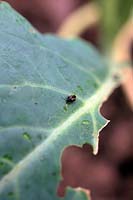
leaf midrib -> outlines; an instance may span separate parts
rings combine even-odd
[[[106,90],[106,96],[108,96],[113,89],[116,84],[116,83],[113,82],[112,79],[107,79],[103,84],[101,88],[97,91],[95,95],[94,95],[88,99],[86,101],[83,106],[76,111],[72,115],[68,117],[69,118],[58,127],[54,129],[54,130],[49,137],[36,147],[35,148],[34,150],[27,155],[18,163],[15,166],[10,172],[1,179],[0,184],[0,191],[1,193],[4,188],[4,187],[17,177],[18,177],[21,172],[22,171],[26,168],[31,161],[36,160],[36,156],[37,158],[41,152],[43,152],[45,148],[49,147],[49,146],[54,139],[57,139],[58,136],[62,134],[63,131],[67,128],[73,123],[78,120],[81,116],[87,112],[91,111],[91,109],[98,105],[105,93]]]

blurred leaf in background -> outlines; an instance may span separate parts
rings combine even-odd
[[[102,29],[102,44],[105,48],[106,47],[110,46],[111,43],[117,33],[120,29],[120,28],[126,21],[130,16],[133,8],[133,1],[131,0],[107,0],[96,0],[96,2],[98,2],[100,4],[102,12],[102,21],[101,25]]]

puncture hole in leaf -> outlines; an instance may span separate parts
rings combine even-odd
[[[31,141],[31,137],[29,133],[25,132],[23,134],[24,139],[29,140],[27,141]]]
[[[82,123],[84,125],[88,125],[90,122],[87,120],[83,120]]]

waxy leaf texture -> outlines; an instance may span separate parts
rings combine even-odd
[[[15,11],[6,3],[0,3],[0,199],[3,200],[56,200],[60,199],[55,192],[61,179],[60,168],[60,160],[63,150],[70,145],[78,145],[82,146],[85,142],[92,145],[95,152],[97,151],[99,130],[108,122],[99,114],[99,108],[105,98],[109,95],[116,85],[106,64],[102,58],[92,46],[81,40],[77,39],[64,40],[52,35],[43,35],[39,33],[19,14]],[[87,200],[85,193],[72,189],[68,189],[66,196],[62,199],[69,200]],[[76,101],[66,105],[66,98],[71,95],[76,95]]]

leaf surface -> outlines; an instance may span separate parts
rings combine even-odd
[[[65,147],[69,145],[82,145],[87,142],[92,145],[95,151],[97,151],[98,137],[98,131],[108,122],[99,114],[99,107],[103,101],[112,91],[116,84],[113,80],[109,70],[102,58],[92,46],[78,39],[67,40],[63,40],[51,35],[42,35],[33,29],[29,23],[6,3],[0,3],[0,199],[5,200],[15,199],[26,200],[32,199],[33,200],[58,200],[56,193],[57,186],[61,178],[60,171],[60,160],[61,154]],[[88,199],[83,192],[78,192],[70,189],[64,200]],[[73,94],[77,95],[76,101],[66,106],[66,98]]]

